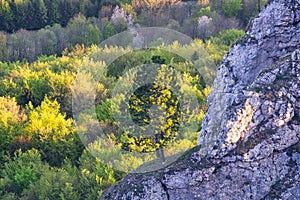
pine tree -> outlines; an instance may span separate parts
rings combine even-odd
[[[47,25],[52,25],[56,23],[59,23],[60,21],[61,16],[59,10],[59,4],[58,0],[45,0],[45,5],[47,9]]]

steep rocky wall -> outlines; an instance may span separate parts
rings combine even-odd
[[[202,155],[208,153],[215,145],[219,146],[227,138],[228,121],[232,121],[229,110],[231,107],[242,103],[244,96],[244,88],[255,81],[259,73],[265,68],[275,63],[281,57],[296,50],[300,42],[300,13],[299,0],[274,0],[269,2],[259,15],[251,23],[245,37],[232,47],[228,54],[224,58],[222,64],[219,69],[217,78],[215,81],[215,89],[209,98],[209,110],[203,121],[203,126],[199,138],[199,144],[203,143],[208,148],[202,148]]]
[[[215,89],[209,98],[209,109],[204,121],[198,145],[175,163],[168,167],[159,171],[146,174],[130,174],[121,181],[104,193],[101,199],[180,199],[184,200],[201,199],[300,199],[300,60],[300,0],[272,0],[251,23],[245,37],[236,43],[224,58],[215,83]]]

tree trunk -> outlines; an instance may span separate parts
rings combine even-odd
[[[156,155],[157,157],[161,162],[163,165],[165,163],[165,159],[164,152],[163,148],[160,148],[156,149]]]

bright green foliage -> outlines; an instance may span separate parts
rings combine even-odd
[[[243,30],[233,29],[227,29],[229,30],[224,30],[219,33],[218,34],[216,37],[211,38],[212,43],[213,43],[219,46],[225,46],[229,47],[235,43],[240,37],[244,36],[245,32]]]
[[[10,125],[15,125],[19,123],[20,123],[26,119],[25,115],[22,112],[19,106],[17,105],[16,100],[15,98],[5,97],[0,97],[0,121],[1,127],[9,128]]]
[[[206,99],[209,93],[209,89],[205,88],[205,84],[198,71],[194,68],[190,62],[186,62],[185,59],[167,51],[158,48],[156,49],[150,49],[143,51],[132,51],[128,50],[128,53],[120,57],[109,66],[107,75],[119,78],[124,72],[128,72],[127,75],[122,77],[122,85],[118,85],[118,90],[122,91],[123,86],[125,91],[133,83],[137,73],[129,70],[134,66],[138,66],[146,63],[163,64],[159,74],[154,85],[146,85],[137,89],[130,98],[128,109],[135,124],[144,128],[140,132],[133,127],[129,127],[128,132],[124,133],[113,132],[117,137],[115,142],[121,146],[123,150],[141,152],[152,152],[160,148],[165,147],[176,139],[178,127],[181,123],[180,118],[180,106],[177,97],[171,90],[170,86],[173,78],[179,81],[177,90],[182,92],[190,98],[194,94],[196,94],[202,113],[201,118],[199,115],[199,121],[201,121],[204,112],[206,108]],[[186,57],[190,57],[198,65],[204,65],[203,61],[210,60],[205,55],[201,55],[201,51],[199,45],[203,48],[205,44],[196,42],[190,45],[184,46],[174,43],[174,45],[167,46],[166,49],[170,48],[173,52],[184,53]],[[96,110],[99,120],[103,121],[103,115],[111,112],[110,106],[106,107],[103,103],[96,106]],[[122,115],[122,113],[118,113],[119,108],[114,106],[125,104],[124,100],[124,96],[120,95],[112,99],[113,103],[113,109],[116,115]],[[160,113],[152,118],[149,114],[156,105]],[[190,119],[186,118],[186,122],[191,123],[195,115],[189,114]],[[200,128],[199,124],[194,127],[195,131]],[[149,126],[155,127],[155,130],[149,130]],[[169,64],[174,67],[167,67],[164,63]],[[195,56],[197,51],[200,55]],[[194,136],[191,141],[195,140]],[[161,84],[165,85],[162,88]],[[155,119],[158,119],[155,123]]]
[[[0,142],[1,140],[0,147],[0,164],[2,164],[2,160],[4,155],[8,153],[8,154],[12,152],[10,150],[14,148],[13,143],[14,138],[18,136],[22,133],[23,124],[26,119],[26,115],[24,113],[17,104],[15,98],[5,97],[0,97]]]
[[[214,18],[216,16],[216,12],[215,11],[211,11],[211,9],[209,5],[208,7],[202,8],[200,9],[199,14],[200,17],[204,16],[208,16],[210,18]]]
[[[113,120],[113,116],[110,107],[111,109],[111,104],[109,100],[105,100],[107,101],[100,103],[102,104],[97,105],[95,109],[96,109],[97,117],[99,121],[112,120]]]
[[[216,64],[219,65],[221,62],[225,53],[228,52],[229,48],[228,46],[220,46],[213,44],[210,40],[208,41],[207,41],[206,45],[206,49],[209,54],[210,54],[211,58],[212,59],[213,59]]]
[[[48,164],[41,161],[41,156],[35,148],[24,153],[19,150],[15,154],[13,159],[9,159],[4,165],[4,169],[0,169],[0,198],[5,199],[11,197],[23,199],[65,199],[69,200],[84,199],[88,199],[92,200],[98,198],[103,190],[111,185],[123,175],[123,174],[116,172],[111,168],[104,165],[101,161],[96,159],[85,151],[79,159],[79,167],[74,166],[69,160],[66,160],[61,168],[50,167]]]
[[[62,163],[65,157],[68,157],[75,161],[82,151],[82,147],[79,143],[79,139],[77,135],[75,135],[72,119],[66,119],[65,116],[60,113],[59,109],[60,107],[57,101],[51,101],[46,97],[39,107],[34,108],[30,102],[26,109],[29,111],[28,120],[26,124],[25,131],[31,134],[34,139],[37,140],[37,147],[43,154],[43,159],[46,159],[51,165],[58,166]]]
[[[52,102],[46,97],[39,107],[33,109],[33,106],[30,102],[27,108],[30,112],[29,113],[29,120],[26,129],[29,132],[34,134],[42,141],[49,139],[58,140],[62,140],[68,135],[72,132],[72,122],[71,118],[66,120],[64,115],[61,114],[59,110],[60,106],[57,101]]]
[[[238,16],[239,11],[242,9],[242,0],[219,0],[221,1],[216,1],[214,5],[217,9],[219,9],[224,13],[226,17],[233,17]]]
[[[51,96],[52,99],[56,99],[61,105],[61,110],[67,113],[69,117],[71,114],[71,87],[76,74],[72,71],[76,71],[79,65],[80,67],[81,61],[77,59],[75,60],[69,57],[55,58],[55,57],[50,59],[50,56],[48,59],[40,62],[36,62],[30,65],[17,63],[15,65],[7,66],[8,69],[4,69],[6,74],[10,74],[2,78],[0,77],[1,82],[0,95],[8,95],[16,97],[17,101],[20,105],[25,106],[30,100],[34,106],[40,105],[46,95]],[[3,69],[6,66],[2,65]]]
[[[40,179],[33,184],[30,184],[29,188],[25,190],[22,194],[23,198],[30,199],[58,199],[75,200],[79,200],[80,196],[78,195],[78,191],[75,191],[76,179],[76,177],[70,176],[65,170],[61,169],[50,168],[50,169],[44,171]]]
[[[97,27],[90,24],[89,23],[87,30],[87,37],[88,39],[86,43],[84,43],[88,46],[91,46],[93,44],[99,44],[100,42],[100,38],[101,34],[98,28]]]
[[[17,151],[14,158],[5,163],[4,167],[1,171],[0,182],[0,191],[4,191],[0,196],[4,197],[8,195],[12,195],[14,194],[22,198],[20,199],[67,199],[71,200],[76,199],[80,199],[79,195],[74,189],[74,185],[76,185],[76,181],[77,177],[69,174],[63,169],[51,168],[48,164],[41,162],[41,156],[35,148],[24,153]]]
[[[141,153],[137,151],[133,151],[129,153],[125,153],[122,149],[122,144],[117,144],[117,138],[113,135],[115,134],[107,134],[107,138],[99,138],[88,146],[89,150],[93,153],[93,155],[100,159],[104,162],[116,169],[123,171],[121,172],[115,170],[114,174],[115,174],[114,178],[118,179],[122,177],[123,173],[126,173],[131,172],[144,163],[154,159],[155,157],[153,153],[141,154]]]
[[[44,72],[31,71],[31,69],[27,68],[23,67],[25,68],[19,68],[19,70],[17,71],[12,72],[15,76],[24,77],[24,78],[20,80],[20,81],[24,82],[19,84],[22,84],[24,88],[22,88],[24,92],[24,94],[19,98],[22,98],[21,103],[22,104],[28,103],[28,101],[32,101],[35,106],[40,104],[43,100],[45,95],[50,92],[51,89],[48,84],[46,79],[45,78]]]
[[[209,52],[215,62],[219,62],[224,54],[240,32],[228,31],[220,34],[205,43],[199,40],[194,40],[191,44],[182,46],[177,42],[171,45],[147,50],[134,51],[129,47],[108,47],[100,48],[96,46],[89,48],[79,45],[71,52],[64,51],[62,56],[43,56],[33,63],[20,62],[8,63],[0,63],[0,195],[0,199],[97,199],[100,193],[125,175],[111,167],[113,166],[128,172],[149,161],[155,159],[155,153],[146,153],[141,157],[141,151],[147,152],[168,147],[169,151],[165,151],[165,156],[188,149],[196,143],[197,133],[201,128],[200,124],[206,109],[206,98],[211,90],[197,69],[202,66],[210,72],[212,60],[203,52],[203,48]],[[134,83],[137,73],[130,73],[132,68],[144,64],[155,64],[162,67],[156,75],[155,83],[138,88],[130,98],[128,106],[132,119],[146,129],[140,138],[134,128],[128,132],[124,133],[119,129],[112,113],[115,105],[113,101],[125,102],[123,97],[112,98],[111,94],[118,80],[124,79],[123,90]],[[72,117],[71,100],[71,95],[74,90],[73,83],[87,77],[98,79],[94,96],[96,104],[94,116],[89,118],[85,114],[75,122],[88,121],[83,128],[87,132],[82,139],[100,159],[96,159],[83,150],[83,146],[77,134]],[[61,27],[55,26],[46,28],[37,32],[36,40],[44,43],[39,51],[51,53],[51,47],[61,49],[64,37],[56,37]],[[188,99],[195,94],[200,107],[193,113],[187,113],[184,117],[181,112],[181,105],[176,91],[181,91]],[[13,52],[16,57],[31,53],[20,46],[30,34],[23,31],[9,38],[17,50]],[[96,128],[100,123],[107,139],[100,138]],[[76,26],[86,24],[85,19],[78,18],[77,25],[69,26],[70,30],[76,30]],[[178,134],[178,127],[183,121],[191,125]],[[80,89],[79,95],[89,95],[89,90]],[[104,58],[111,61],[118,57],[110,66],[103,62]],[[91,107],[83,105],[83,113],[90,111]],[[177,83],[174,91],[170,86],[176,78]],[[120,78],[124,72],[129,72],[127,77]],[[121,154],[122,148],[128,150],[126,154]],[[86,74],[77,74],[80,68]],[[94,35],[93,31],[84,31],[88,34]],[[160,39],[152,43],[161,43]],[[193,123],[194,118],[199,123]],[[37,150],[28,150],[33,148]]]
[[[226,30],[222,31],[216,36],[211,38],[206,44],[206,49],[209,54],[210,54],[212,60],[213,59],[215,61],[216,65],[219,65],[220,64],[224,54],[230,49],[230,46],[234,44],[237,40],[237,39],[241,37],[245,34],[243,30],[232,29],[230,30]]]
[[[4,164],[4,168],[1,170],[0,181],[1,182],[0,187],[0,191],[3,191],[2,194],[11,192],[20,195],[24,189],[28,188],[29,184],[34,183],[38,180],[41,175],[41,171],[45,167],[41,161],[40,155],[38,151],[33,149],[23,154],[20,150],[16,152],[13,159],[9,159],[9,161]]]
[[[71,19],[69,23],[68,24],[67,29],[69,37],[69,42],[70,48],[74,47],[77,44],[84,44],[89,46],[93,44],[99,44],[100,42],[100,33],[98,28],[89,23],[85,17],[86,16],[84,16],[80,14],[75,17],[76,18]]]
[[[34,147],[43,152],[42,158],[48,161],[51,165],[60,166],[65,157],[69,157],[73,163],[80,155],[83,147],[79,139],[74,130],[72,119],[66,119],[66,116],[60,112],[65,111],[71,117],[71,86],[75,76],[73,72],[81,62],[77,59],[75,65],[74,60],[69,57],[56,58],[50,57],[41,62],[37,62],[30,65],[27,64],[15,63],[15,65],[1,65],[2,72],[3,76],[0,81],[1,87],[0,91],[1,95],[14,96],[14,99],[5,98],[1,99],[1,105],[5,106],[2,114],[9,116],[10,112],[14,112],[14,118],[2,116],[3,121],[6,125],[1,126],[1,132],[0,136],[3,142],[1,148],[1,156],[6,152],[11,153],[20,148],[24,150]],[[22,111],[18,114],[16,100],[24,107],[29,102],[26,116]],[[57,100],[49,101],[50,97]],[[46,95],[50,96],[44,100]]]
[[[115,171],[110,167],[105,165],[102,161],[93,157],[86,151],[85,150],[79,160],[80,165],[79,169],[80,171],[78,187],[78,191],[80,191],[83,200],[84,199],[96,199],[101,193],[104,189],[110,186],[122,177],[122,174]]]
[[[106,39],[118,33],[117,32],[117,31],[114,27],[112,22],[109,22],[105,27],[103,31],[103,35],[104,39]]]
[[[44,95],[48,95],[53,99],[57,100],[57,103],[58,101],[60,105],[60,109],[64,114],[65,112],[68,118],[72,115],[71,100],[71,95],[72,85],[74,81],[75,75],[75,73],[67,71],[63,71],[59,74],[60,73],[53,73],[49,71],[48,70],[48,74],[46,76],[47,83],[50,87],[51,88],[49,92]]]
[[[154,49],[139,50],[133,51],[129,49],[125,50],[127,53],[115,60],[109,67],[107,73],[108,76],[112,76],[117,78],[123,74],[126,71],[134,67],[149,63],[163,64],[167,64],[183,62],[185,61],[185,59],[171,52],[166,51],[162,49],[156,48],[152,48]]]

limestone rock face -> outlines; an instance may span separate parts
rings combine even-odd
[[[101,199],[149,199],[153,200],[166,199],[174,200],[217,199],[300,199],[300,43],[300,0],[271,0],[252,22],[245,36],[235,44],[224,58],[215,81],[215,89],[209,97],[209,110],[203,121],[203,128],[199,137],[199,145],[193,149],[169,167],[147,174],[130,174],[102,195]]]

